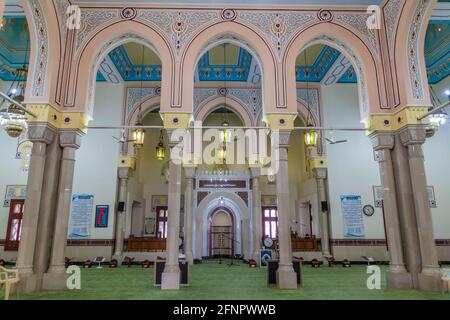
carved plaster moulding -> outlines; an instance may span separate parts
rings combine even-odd
[[[182,50],[192,37],[212,23],[220,19],[220,10],[182,10],[184,11],[171,10],[140,9],[137,15],[138,18],[155,27],[170,43],[177,59],[181,57]]]
[[[425,95],[424,85],[422,80],[422,76],[420,66],[419,52],[424,49],[420,47],[420,43],[419,38],[422,25],[424,21],[426,11],[431,0],[419,0],[414,16],[413,22],[410,28],[408,39],[408,66],[410,77],[410,92],[414,99],[424,99]]]
[[[353,12],[347,13],[335,13],[334,21],[340,23],[349,27],[361,38],[366,40],[371,46],[374,50],[372,51],[379,56],[379,40],[377,34],[377,30],[373,29],[369,29],[367,26],[367,21],[370,17],[370,13],[359,13]]]
[[[137,15],[137,10],[135,8],[127,7],[128,8],[124,8],[121,12],[121,15],[122,19],[129,20],[130,20],[134,19]]]
[[[238,12],[238,19],[246,24],[250,24],[259,29],[261,35],[262,35],[267,39],[272,51],[276,54],[277,58],[281,59],[285,51],[286,46],[292,38],[307,26],[317,20],[317,16],[315,12],[290,12],[276,11],[272,12],[252,11],[247,11],[243,10]]]
[[[119,18],[119,9],[90,8],[81,8],[81,28],[77,34],[76,47],[78,49],[84,41],[92,36],[92,35],[99,27],[104,25]]]
[[[334,17],[333,14],[330,10],[321,9],[318,13],[317,16],[320,21],[328,22],[332,21]]]
[[[37,45],[36,55],[35,62],[35,68],[33,71],[32,94],[35,96],[42,96],[45,91],[46,80],[45,82],[48,65],[48,57],[49,43],[47,23],[45,19],[44,13],[39,0],[29,0],[29,4],[31,8],[33,24],[34,24],[34,29],[36,33]]]

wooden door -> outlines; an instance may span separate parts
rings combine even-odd
[[[10,209],[8,222],[7,231],[5,242],[5,251],[17,251],[19,247],[19,244],[21,236],[22,226],[24,208],[25,200],[11,200],[10,205]]]

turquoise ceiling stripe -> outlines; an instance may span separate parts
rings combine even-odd
[[[357,83],[357,76],[353,66],[350,66],[347,70],[342,76],[338,82],[339,83]]]
[[[200,81],[240,81],[247,82],[252,61],[253,58],[251,54],[244,49],[239,47],[238,60],[238,65],[227,65],[225,69],[223,64],[219,65],[211,65],[209,58],[209,53],[204,54],[199,61],[198,67],[199,73],[199,77]]]
[[[338,58],[341,53],[337,50],[328,46],[324,46],[317,58],[312,66],[296,66],[296,78],[297,82],[321,82],[323,78],[330,68]],[[309,75],[307,74],[307,70],[310,70]]]

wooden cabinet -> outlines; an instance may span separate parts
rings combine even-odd
[[[296,238],[292,238],[292,251],[317,251],[319,250],[317,241],[315,237],[313,238],[308,239]]]
[[[152,238],[144,237],[140,237],[138,238],[131,235],[130,236],[128,240],[128,251],[165,251],[166,249],[166,239]]]

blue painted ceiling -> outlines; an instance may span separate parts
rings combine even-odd
[[[247,82],[252,76],[252,65],[253,59],[250,53],[241,48],[228,45],[227,56],[214,48],[202,56],[199,61],[197,71],[197,81],[228,81]],[[15,77],[16,69],[22,67],[29,54],[27,48],[29,39],[26,21],[23,16],[6,16],[3,21],[4,25],[0,32],[0,79],[11,82]],[[450,61],[450,20],[436,20],[429,23],[425,47],[428,76],[431,84],[438,83],[449,75]],[[136,47],[124,45],[112,50],[108,56],[123,81],[161,81],[161,65],[157,57],[144,59],[143,65]],[[321,82],[327,73],[339,57],[341,53],[330,47],[324,46],[312,50],[311,56],[297,59],[296,78],[298,82]],[[355,70],[351,67],[345,71],[338,82],[343,83],[357,83]],[[97,81],[106,81],[105,77],[99,71]],[[228,60],[224,65],[223,56]]]

